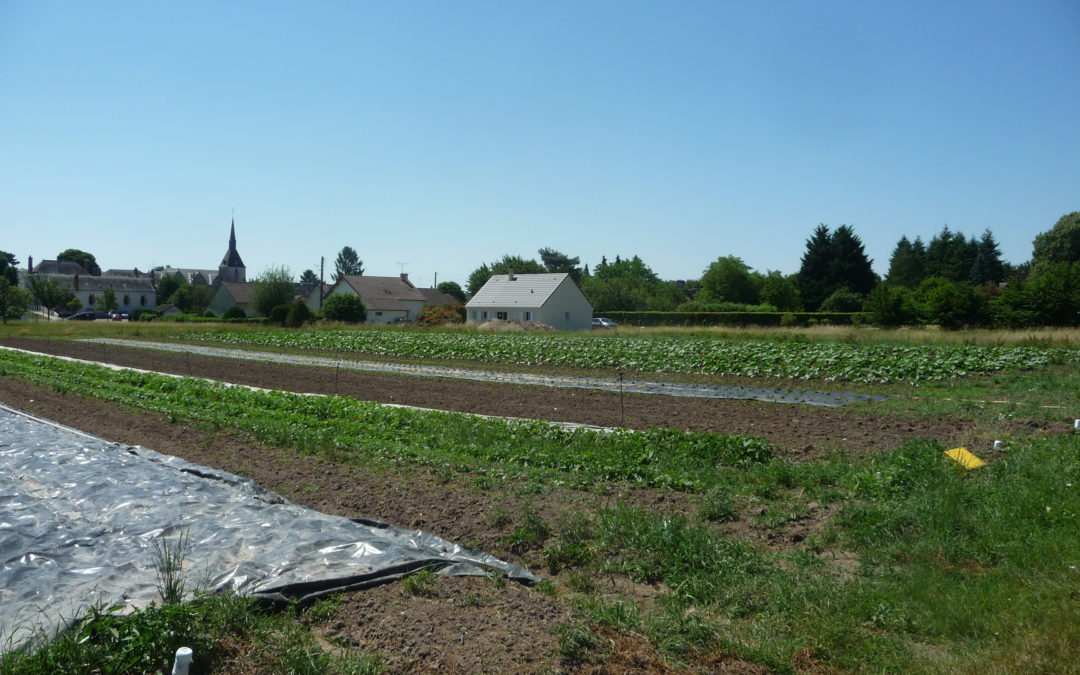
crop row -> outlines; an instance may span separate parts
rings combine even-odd
[[[609,481],[624,482],[654,487],[697,490],[715,481],[725,466],[741,466],[766,461],[772,456],[771,444],[759,438],[666,430],[602,432],[565,428],[538,421],[507,421],[454,413],[402,409],[343,397],[257,391],[202,380],[116,370],[52,358],[0,351],[0,375],[24,379],[77,395],[118,402],[159,413],[203,428],[237,430],[253,434],[262,441],[308,453],[322,452],[347,463],[374,457],[399,463],[429,465],[505,478],[543,478],[560,484],[583,485]]]
[[[743,376],[864,382],[917,382],[1004,371],[1035,369],[1076,356],[1068,351],[1041,348],[968,345],[869,345],[839,342],[805,342],[762,340],[736,340],[670,337],[608,337],[555,334],[505,334],[359,330],[343,331],[278,331],[246,332],[224,330],[208,332],[189,332],[174,338],[227,344],[368,354],[386,357],[423,358],[645,372]]]

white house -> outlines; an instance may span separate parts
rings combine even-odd
[[[559,330],[587,330],[591,328],[592,306],[568,273],[521,274],[492,275],[485,285],[466,303],[467,320],[472,323],[481,323],[493,319],[533,321],[549,325]]]
[[[398,277],[356,276],[346,276],[331,286],[324,294],[323,301],[337,294],[347,294],[359,296],[365,304],[368,324],[388,324],[396,321],[405,322],[415,321],[426,300],[424,294],[408,280],[408,275],[403,273]],[[310,309],[318,309],[318,287],[308,296],[307,303]]]

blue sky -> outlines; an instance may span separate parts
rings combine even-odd
[[[991,228],[1012,263],[1030,258],[1032,238],[1080,205],[1080,3],[1070,0],[935,2],[638,2],[626,0],[558,2],[68,2],[4,0],[0,8],[0,249],[40,261],[72,247],[93,252],[103,267],[216,267],[225,251],[234,208],[240,252],[253,277],[270,265],[287,265],[296,275],[351,244],[372,276],[405,272],[422,285],[465,278],[482,262],[553,246],[593,266],[603,257],[640,255],[663,279],[697,278],[716,257],[735,254],[757,270],[797,271],[807,238],[818,223],[852,225],[881,273],[900,235],[931,237],[945,225],[969,235]]]

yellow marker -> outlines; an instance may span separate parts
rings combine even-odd
[[[944,452],[945,455],[953,459],[965,468],[970,469],[977,468],[985,465],[985,462],[964,448],[960,447],[949,450]]]

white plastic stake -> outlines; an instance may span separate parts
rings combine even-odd
[[[192,648],[186,647],[181,647],[176,650],[172,671],[172,675],[188,675],[193,656]]]
[[[1002,441],[996,439],[993,443],[993,449],[998,450],[1002,449],[1003,445]]]
[[[1079,430],[1080,430],[1080,419],[1076,419],[1074,422],[1074,429]]]

